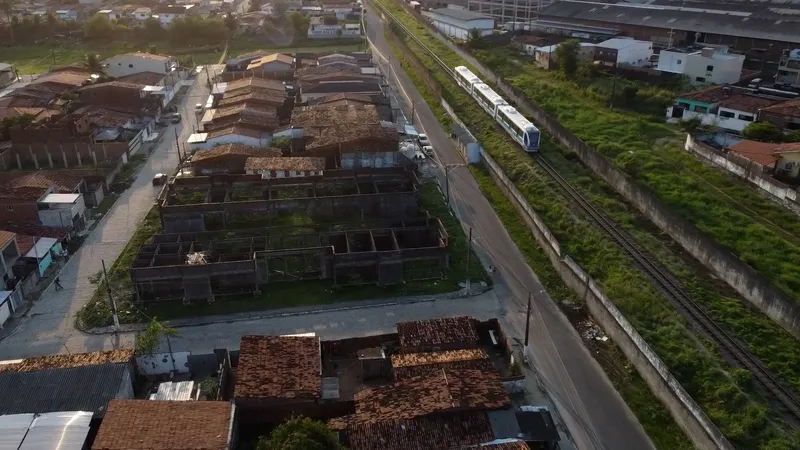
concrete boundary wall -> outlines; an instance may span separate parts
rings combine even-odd
[[[669,371],[668,367],[649,346],[617,307],[607,298],[599,287],[570,256],[561,254],[558,242],[536,213],[491,157],[481,148],[481,156],[492,177],[521,215],[540,246],[544,249],[562,279],[569,288],[583,298],[592,317],[621,349],[634,366],[656,396],[667,408],[678,424],[698,449],[707,450],[734,450],[729,442]]]
[[[689,133],[683,149],[702,158],[707,162],[755,185],[783,206],[800,215],[800,204],[798,204],[798,191],[787,185],[769,176],[764,174],[765,169],[761,164],[739,157],[733,152],[723,152],[701,142]]]
[[[675,213],[654,194],[634,181],[626,174],[564,127],[542,109],[534,104],[518,90],[438,33],[433,34],[480,72],[484,79],[494,83],[507,100],[515,103],[517,108],[531,118],[541,127],[549,132],[554,139],[579,156],[580,160],[613,188],[660,229],[668,234],[691,255],[732,287],[747,300],[794,336],[800,339],[800,304],[722,245],[696,227],[692,222]]]

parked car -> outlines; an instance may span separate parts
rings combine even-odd
[[[430,143],[426,134],[419,134],[419,135],[418,139],[421,146],[428,146],[431,144]]]
[[[173,124],[176,124],[181,122],[181,114],[176,112],[171,115],[170,120]]]
[[[434,149],[432,146],[428,145],[426,146],[424,146],[423,149],[424,153],[428,155],[429,156],[434,156]]]
[[[153,177],[152,182],[153,186],[158,186],[162,185],[167,181],[168,177],[166,174],[162,173],[158,173]]]
[[[194,105],[194,112],[199,113],[203,112],[203,104],[201,103],[197,103],[199,104]]]

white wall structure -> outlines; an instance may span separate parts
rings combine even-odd
[[[76,219],[81,223],[81,218],[85,216],[85,212],[86,208],[82,194],[49,194],[38,202],[40,209],[38,213],[40,221],[42,225],[59,228],[69,228],[73,226]]]
[[[486,15],[461,9],[447,8],[442,8],[426,12],[425,15],[433,20],[433,25],[441,32],[449,36],[459,39],[466,40],[471,29],[478,29],[482,36],[491,34],[494,28],[495,22],[494,18]]]
[[[104,68],[107,75],[115,78],[145,72],[152,72],[166,75],[173,67],[177,66],[177,61],[168,56],[138,52],[116,55],[108,58],[102,62]]]
[[[667,110],[666,116],[669,123],[676,123],[680,120],[685,121],[694,118],[700,118],[703,126],[712,126],[741,133],[745,127],[753,123],[755,118],[753,112],[741,111],[720,106],[716,112],[700,113],[684,109],[681,118],[672,117],[674,106],[670,106]]]
[[[191,353],[186,351],[178,351],[170,353],[168,352],[160,353],[156,353],[152,355],[137,356],[137,365],[139,373],[143,375],[159,375],[168,374],[173,371],[180,373],[188,373],[189,369],[188,358]]]
[[[595,46],[599,49],[611,49],[617,51],[617,64],[624,64],[636,66],[643,66],[649,63],[650,59],[653,54],[653,43],[649,41],[643,41],[632,39],[618,38],[614,38],[601,42]]]
[[[745,55],[741,55],[715,51],[713,48],[705,48],[698,51],[690,52],[674,49],[662,50],[660,54],[657,69],[661,71],[686,75],[692,83],[701,84],[711,83],[716,84],[731,84],[740,81]]]

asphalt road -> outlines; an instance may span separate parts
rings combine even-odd
[[[428,135],[442,166],[455,165],[449,171],[451,197],[457,215],[466,227],[472,227],[475,247],[484,263],[495,265],[499,271],[495,274],[496,292],[507,320],[516,336],[524,336],[526,303],[529,292],[533,294],[533,313],[531,319],[530,347],[527,353],[543,379],[545,385],[556,404],[578,448],[585,449],[593,448],[642,450],[654,448],[639,423],[582,342],[580,337],[543,288],[510,237],[469,171],[454,145],[401,67],[384,39],[382,25],[374,7],[365,16],[368,37],[389,81],[395,85],[405,99],[404,110],[410,116],[412,101],[414,106],[414,123]]]

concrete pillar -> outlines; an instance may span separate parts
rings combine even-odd
[[[61,150],[62,158],[64,163],[64,167],[67,168],[69,167],[67,158],[66,153],[63,149],[63,146]]]
[[[74,144],[74,145],[76,156],[78,162],[78,166],[81,168],[83,167],[81,154],[77,147],[77,143]]]
[[[21,164],[21,159],[18,153],[15,152],[15,155],[18,169],[21,170],[23,169],[22,162]]]
[[[108,158],[107,154],[106,149],[104,142],[101,146],[103,153],[104,161],[107,161],[108,159]]]
[[[29,144],[29,152],[32,159],[37,170],[40,168],[39,165],[38,160],[35,155],[33,151],[32,152],[32,148]]]
[[[97,166],[97,160],[96,153],[93,148],[91,151],[91,155],[93,163],[93,165]]]

